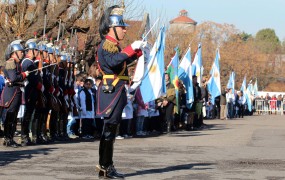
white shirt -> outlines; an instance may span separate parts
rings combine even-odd
[[[226,99],[227,103],[234,102],[235,101],[235,97],[233,93],[226,93]]]

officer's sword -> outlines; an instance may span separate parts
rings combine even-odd
[[[41,68],[36,69],[31,71],[29,71],[29,73],[37,71],[51,66],[56,65],[59,63],[54,63],[49,65],[48,65]]]
[[[148,35],[152,30],[156,24],[159,20],[159,17],[155,22],[150,29],[143,38],[142,41],[144,41]]]

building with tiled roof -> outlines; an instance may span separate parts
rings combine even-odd
[[[170,24],[170,33],[175,33],[175,34],[179,33],[180,34],[187,34],[195,31],[195,30],[197,23],[197,22],[189,17],[188,16],[188,11],[184,10],[182,10],[179,12],[179,16],[173,19],[169,22]]]

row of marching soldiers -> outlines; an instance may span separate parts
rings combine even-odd
[[[29,39],[24,43],[20,40],[15,40],[9,44],[5,52],[5,58],[6,62],[4,70],[5,82],[5,86],[2,92],[0,104],[2,111],[2,119],[4,123],[4,140],[3,145],[10,147],[27,146],[37,144],[45,144],[57,140],[64,140],[68,138],[66,128],[68,112],[72,111],[73,103],[73,97],[75,94],[73,85],[74,79],[73,69],[74,71],[73,55],[64,51],[60,52],[60,49],[45,41],[38,42],[37,39]],[[15,142],[14,137],[17,124],[17,115],[21,120],[21,137],[19,142]],[[46,127],[49,127],[49,136],[48,136]]]

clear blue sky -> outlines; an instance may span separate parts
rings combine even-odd
[[[217,0],[137,0],[145,3],[143,5],[150,14],[151,21],[155,20],[159,14],[163,14],[167,17],[163,18],[168,22],[172,19],[178,16],[180,10],[184,9],[188,11],[188,16],[193,19],[199,23],[207,21],[212,21],[218,23],[225,23],[232,24],[238,29],[247,33],[254,35],[260,30],[265,28],[269,28],[274,29],[276,34],[281,41],[285,40],[285,0]]]

